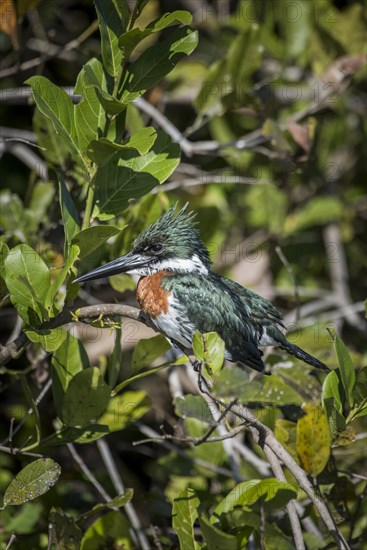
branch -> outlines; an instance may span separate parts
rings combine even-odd
[[[249,428],[256,443],[267,453],[269,449],[290,471],[300,487],[308,495],[335,541],[339,550],[350,550],[348,543],[338,528],[324,501],[316,494],[312,485],[308,478],[306,473],[296,462],[293,458],[279,442],[270,428],[260,422],[247,407],[238,405],[233,405],[231,411],[239,418],[247,422]],[[201,391],[211,397],[214,403],[220,404],[225,406],[225,404],[212,395],[206,381],[202,376],[199,369],[198,382]]]
[[[49,330],[60,327],[75,321],[76,319],[81,322],[92,318],[104,316],[114,316],[125,317],[142,322],[148,326],[148,322],[140,315],[140,310],[133,307],[121,304],[105,304],[99,305],[86,306],[75,310],[69,309],[64,309],[60,314],[41,325],[37,330]],[[4,346],[0,346],[0,366],[3,366],[13,359],[17,358],[23,350],[26,347],[31,343],[24,332],[17,339]]]

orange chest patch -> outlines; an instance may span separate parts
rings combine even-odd
[[[142,277],[138,282],[136,294],[137,300],[144,313],[153,319],[163,313],[167,313],[169,305],[168,300],[170,292],[166,293],[161,285],[163,277],[169,275],[169,271],[161,271],[153,275],[144,277]]]

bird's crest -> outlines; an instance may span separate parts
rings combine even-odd
[[[209,267],[211,263],[208,252],[200,237],[200,235],[196,227],[197,223],[195,219],[197,213],[191,212],[187,212],[189,206],[187,202],[176,214],[177,202],[155,222],[142,232],[136,239],[133,246],[133,251],[141,251],[153,244],[160,243],[164,245],[165,255],[172,258],[188,259],[195,255],[198,256],[205,266]]]

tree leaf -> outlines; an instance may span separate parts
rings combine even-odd
[[[106,214],[120,214],[132,198],[137,199],[144,195],[159,184],[166,180],[177,166],[180,158],[180,149],[178,145],[173,143],[163,132],[157,131],[158,136],[150,152],[144,155],[128,159],[119,158],[118,163],[113,160],[98,169],[95,177],[96,199],[99,212]]]
[[[65,236],[65,241],[64,254],[66,258],[68,257],[70,246],[75,235],[80,232],[80,223],[77,209],[67,188],[62,175],[61,172],[58,172],[59,186],[60,205],[64,228]]]
[[[102,437],[106,436],[109,432],[108,426],[94,423],[93,423],[81,428],[71,427],[63,428],[48,438],[46,442],[48,446],[58,446],[73,442],[83,444],[92,442]]]
[[[149,339],[143,339],[138,342],[134,349],[132,359],[132,369],[134,373],[139,371],[146,367],[150,366],[157,359],[164,354],[170,349],[170,345],[166,338],[162,335],[159,334]]]
[[[80,151],[85,151],[88,147],[91,141],[98,138],[100,132],[104,131],[106,123],[106,117],[105,112],[100,102],[95,89],[91,84],[91,77],[99,85],[101,89],[106,89],[107,85],[103,70],[103,66],[99,60],[92,58],[82,68],[77,78],[76,85],[74,90],[75,94],[80,94],[83,100],[74,106],[76,134]]]
[[[242,482],[235,486],[218,505],[215,509],[215,514],[219,515],[230,512],[236,506],[240,506],[248,509],[260,500],[264,505],[272,507],[282,507],[290,500],[295,497],[297,491],[291,484],[272,478],[268,478],[263,480],[258,480],[254,479],[249,481]]]
[[[95,505],[92,509],[85,513],[78,519],[78,523],[84,522],[87,519],[99,512],[103,510],[123,507],[126,504],[132,500],[134,494],[134,490],[130,488],[124,490],[122,494],[120,494],[114,498],[110,501],[105,503],[99,503]]]
[[[162,80],[167,74],[171,72],[178,62],[187,55],[191,54],[196,47],[198,42],[198,36],[197,31],[193,31],[188,28],[182,28],[176,30],[170,34],[169,38],[158,43],[144,51],[138,59],[128,67],[127,71],[126,84],[121,99],[122,102],[126,104],[131,102],[143,94],[148,89],[152,87]]]
[[[238,550],[239,547],[237,539],[234,535],[227,533],[223,531],[218,527],[210,522],[209,518],[203,514],[201,514],[199,520],[200,525],[206,544],[206,548],[209,550],[221,550],[225,548],[227,550]]]
[[[323,471],[330,457],[331,441],[330,431],[326,417],[321,407],[312,403],[306,403],[303,408],[306,414],[297,421],[297,438],[296,447],[298,456],[303,467],[308,473],[315,477]]]
[[[112,77],[116,77],[121,66],[122,54],[118,46],[118,38],[124,33],[127,18],[128,8],[126,3],[124,11],[122,5],[118,4],[120,11],[116,7],[116,3],[112,2],[107,3],[103,0],[95,0],[95,6],[98,17],[101,36],[101,44],[103,64],[104,68]]]
[[[147,28],[143,29],[136,27],[123,34],[119,39],[118,44],[120,49],[122,50],[123,58],[128,59],[135,48],[142,40],[153,33],[160,31],[171,26],[183,24],[190,24],[192,20],[192,16],[188,11],[178,10],[177,11],[166,13],[162,16],[149,24]]]
[[[19,505],[34,499],[47,492],[57,481],[61,472],[61,468],[56,462],[49,458],[40,458],[24,467],[16,476],[7,488],[4,495],[4,505]]]
[[[52,352],[58,349],[62,344],[65,340],[67,336],[67,332],[61,328],[56,328],[54,329],[45,329],[25,330],[25,333],[29,339],[33,342],[41,344],[45,351]]]
[[[201,334],[197,331],[195,331],[192,344],[194,353],[199,360],[204,363],[207,373],[212,376],[218,373],[221,369],[223,365],[224,359],[225,346],[224,342],[217,333],[213,332]]]
[[[110,389],[103,379],[98,368],[94,367],[89,367],[76,374],[76,376],[70,381],[65,394],[62,406],[62,413],[61,417],[64,423],[69,426],[84,426],[89,423],[92,419],[97,418],[103,413],[108,404],[110,396]]]
[[[98,423],[104,425],[108,426],[110,432],[118,431],[124,429],[129,424],[137,420],[150,410],[151,406],[150,398],[148,396],[145,391],[126,391],[120,395],[113,397],[109,402],[107,408],[103,414],[98,420]]]
[[[334,344],[338,360],[339,367],[340,371],[340,375],[345,394],[348,409],[350,409],[353,404],[353,390],[355,382],[355,371],[353,363],[348,350],[341,339],[336,335],[335,336]]]
[[[10,298],[18,313],[27,325],[37,325],[48,319],[48,313],[45,307],[46,296],[50,282],[50,274],[46,265],[37,252],[27,245],[23,244],[17,246],[9,251],[4,263],[4,278],[10,294]]]
[[[172,525],[178,537],[180,545],[180,550],[198,550],[199,546],[194,537],[194,524],[198,516],[198,509],[200,502],[194,491],[189,488],[187,488],[179,493],[178,497],[174,499],[172,513]]]
[[[52,526],[52,532],[51,530],[53,541],[59,550],[79,550],[82,536],[82,531],[72,518],[68,515],[60,508],[56,508],[52,507],[49,516],[49,522]]]
[[[195,418],[206,424],[213,425],[217,424],[211,412],[208,404],[202,396],[197,396],[189,394],[182,397],[178,397],[174,400],[175,410],[177,415],[183,418]]]
[[[89,368],[89,361],[86,352],[82,343],[70,333],[63,331],[66,335],[65,340],[53,355],[51,361],[52,367],[51,371],[52,385],[52,390],[54,401],[58,416],[61,418],[62,414],[62,406],[65,393],[70,383],[75,376],[84,369]]]
[[[121,338],[122,332],[121,327],[117,327],[115,330],[115,344],[112,353],[109,355],[107,363],[107,378],[109,386],[110,386],[112,390],[115,386],[119,376],[121,366],[122,356]]]
[[[134,545],[130,535],[130,527],[129,523],[123,514],[118,511],[113,511],[101,516],[97,519],[88,527],[83,536],[80,548],[82,550],[106,550],[106,541],[109,541],[113,546],[110,547],[120,548],[124,550],[132,550],[137,547]]]
[[[73,237],[72,244],[76,244],[79,248],[79,257],[83,259],[91,254],[95,251],[104,243],[110,238],[120,232],[119,228],[109,225],[101,225],[97,226],[93,226],[83,230]]]
[[[33,76],[25,82],[31,86],[35,101],[38,108],[41,112],[51,120],[57,133],[59,134],[63,142],[71,154],[76,157],[79,154],[77,145],[73,105],[71,100],[64,90],[55,85],[49,80],[42,76]]]

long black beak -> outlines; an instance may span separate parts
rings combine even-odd
[[[93,280],[122,273],[126,273],[145,266],[149,263],[149,259],[141,255],[130,252],[126,255],[110,262],[87,273],[76,279],[74,282],[77,283]]]

